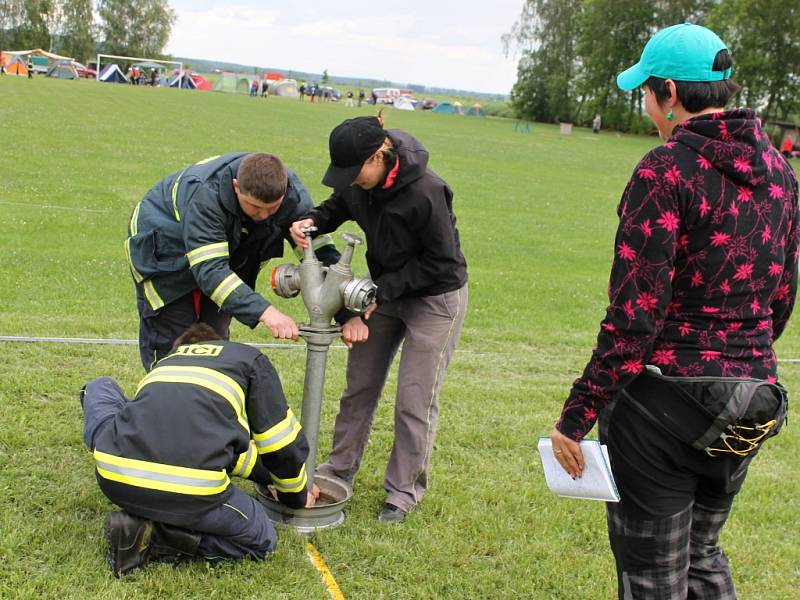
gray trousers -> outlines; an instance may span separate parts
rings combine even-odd
[[[394,357],[402,341],[394,419],[394,441],[386,471],[384,486],[387,492],[387,501],[407,512],[420,501],[427,488],[429,464],[437,427],[439,407],[438,399],[445,372],[459,337],[467,306],[468,291],[466,285],[460,289],[433,296],[401,299],[379,307],[368,320],[369,336],[366,342],[354,344],[348,355],[346,388],[340,400],[340,409],[335,421],[333,448],[328,460],[318,470],[352,481],[360,465],[364,449],[370,433],[375,412]]]

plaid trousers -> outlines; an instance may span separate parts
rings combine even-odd
[[[727,519],[735,496],[743,483],[751,458],[713,458],[681,442],[650,421],[621,399],[609,405],[600,415],[600,437],[608,446],[612,469],[620,492],[621,502],[607,504],[607,520],[610,544],[616,561],[619,600],[675,600],[733,600],[737,598],[727,558],[718,544],[719,534]]]

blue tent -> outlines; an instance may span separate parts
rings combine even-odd
[[[129,83],[128,79],[116,63],[107,64],[102,70],[99,75],[99,81],[117,83]]]
[[[464,115],[462,104],[457,102],[452,104],[446,101],[442,101],[430,112],[444,114],[453,114]]]

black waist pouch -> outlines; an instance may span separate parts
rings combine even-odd
[[[647,417],[682,441],[713,456],[726,453],[745,456],[756,451],[765,440],[777,434],[785,421],[788,410],[788,399],[786,391],[780,384],[748,378],[700,377],[666,377],[650,366],[646,371],[621,392],[622,396]]]

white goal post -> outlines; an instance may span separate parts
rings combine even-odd
[[[96,80],[99,81],[101,69],[101,58],[121,59],[122,60],[138,62],[150,62],[168,65],[177,65],[179,69],[179,73],[183,74],[183,63],[179,61],[160,60],[156,59],[137,57],[103,54],[97,54],[96,71]]]

